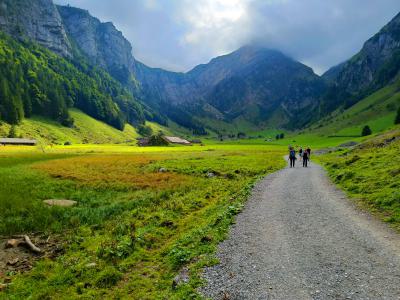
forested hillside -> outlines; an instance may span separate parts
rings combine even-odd
[[[133,124],[139,124],[144,122],[144,115],[141,105],[115,80],[103,70],[89,65],[82,60],[69,61],[38,45],[28,41],[18,42],[1,32],[0,42],[0,119],[11,124],[17,124],[25,117],[29,117],[34,114],[46,116],[56,120],[66,126],[72,126],[73,121],[68,112],[68,108],[75,107],[80,109],[89,115],[119,129],[123,129],[125,122]]]

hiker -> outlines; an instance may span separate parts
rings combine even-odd
[[[306,150],[306,151],[308,154],[308,158],[310,161],[311,154],[311,150],[309,145],[307,149]]]
[[[307,150],[303,152],[303,167],[307,167],[309,158],[309,153]]]
[[[295,167],[296,153],[296,152],[293,147],[290,147],[289,150],[289,156],[290,164],[290,168]]]
[[[303,151],[302,147],[300,145],[299,151],[298,149],[299,155],[299,160],[302,161]]]

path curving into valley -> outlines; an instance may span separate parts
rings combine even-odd
[[[220,244],[217,256],[220,260],[220,264],[206,269],[203,276],[209,283],[200,290],[207,297],[214,299],[283,299],[287,300],[316,299],[400,299],[400,236],[368,214],[360,211],[353,206],[343,193],[336,188],[329,180],[323,169],[312,162],[309,168],[286,168],[263,179],[255,188],[242,213],[237,216],[236,224],[232,226],[228,239]]]

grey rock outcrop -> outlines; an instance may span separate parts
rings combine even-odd
[[[400,60],[400,13],[385,26],[376,34],[366,42],[360,52],[344,63],[329,70],[323,75],[324,78],[334,82],[340,88],[351,94],[357,94],[367,89],[380,88],[389,82],[398,72],[397,65]],[[391,65],[393,70],[389,71],[388,65]]]
[[[71,57],[71,50],[69,41],[63,27],[60,16],[52,0],[37,0],[33,1],[19,0],[0,0],[0,30],[5,32],[18,39],[27,38],[31,39],[54,52],[64,57]]]
[[[66,6],[57,6],[59,12],[62,18],[63,23],[68,34],[72,41],[83,54],[86,55],[93,64],[100,66],[107,70],[111,75],[123,83],[128,83],[134,71],[135,61],[132,54],[132,47],[128,40],[123,35],[111,22],[102,23],[96,18],[90,15],[87,10]]]

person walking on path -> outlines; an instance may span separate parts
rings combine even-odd
[[[309,145],[307,149],[306,150],[306,151],[308,154],[308,158],[310,161],[311,154],[311,150]]]
[[[302,161],[303,151],[302,147],[300,145],[299,151],[298,149],[299,155],[299,160]]]
[[[290,164],[290,168],[295,167],[296,153],[295,149],[292,147],[290,147],[289,150],[289,156]]]
[[[303,156],[303,167],[307,167],[309,158],[309,153],[308,151],[304,151]]]

